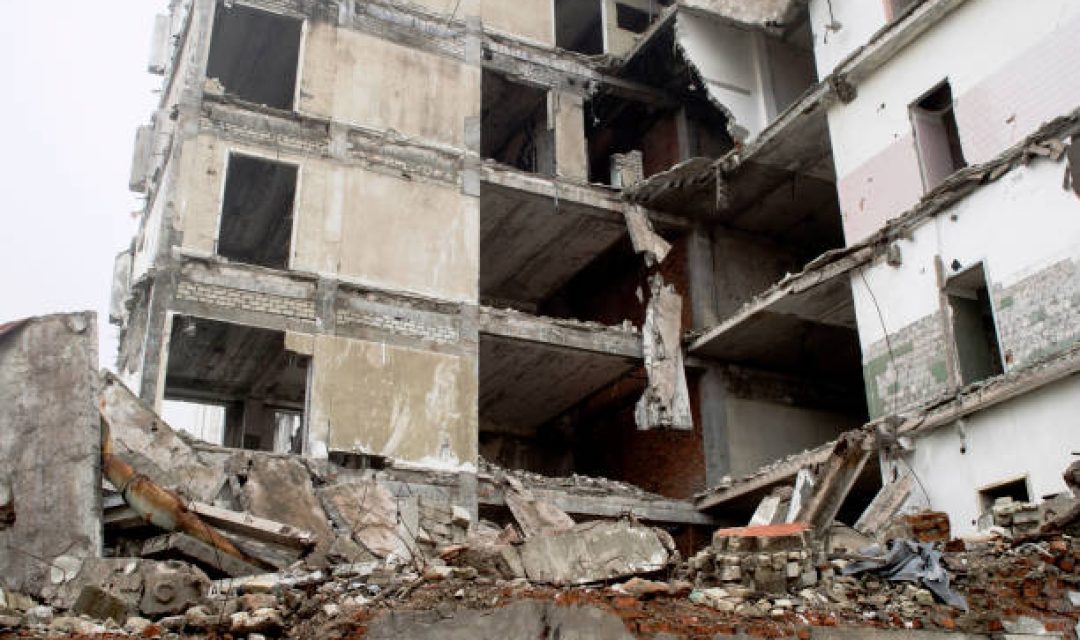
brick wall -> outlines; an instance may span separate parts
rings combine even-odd
[[[347,310],[338,310],[336,314],[337,323],[365,326],[389,331],[400,335],[422,339],[441,344],[449,344],[456,343],[461,338],[458,330],[451,326],[438,326],[400,315],[393,315]]]
[[[276,315],[297,319],[313,321],[315,317],[315,305],[313,300],[289,297],[223,286],[182,281],[178,286],[177,295],[178,299],[230,309]]]
[[[1009,367],[1023,367],[1065,350],[1080,339],[1080,266],[1076,260],[1065,260],[1007,287],[995,286],[993,292],[996,317],[1003,354]]]
[[[889,341],[883,340],[863,349],[863,370],[868,409],[871,418],[903,412],[933,399],[946,391],[948,387],[945,338],[943,332],[940,314],[933,314],[890,334]]]

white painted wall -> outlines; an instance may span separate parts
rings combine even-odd
[[[914,450],[904,458],[919,480],[909,500],[909,506],[944,511],[949,514],[954,535],[975,531],[975,522],[980,515],[978,489],[1026,476],[1032,500],[1068,491],[1061,474],[1074,459],[1070,452],[1080,451],[1080,377],[1072,377],[969,417],[965,419],[966,453],[961,452],[962,441],[956,426],[944,427],[916,438]],[[899,464],[899,470],[906,470],[905,464]]]
[[[858,167],[911,130],[908,108],[912,102],[946,78],[951,82],[954,97],[960,98],[1029,48],[1037,45],[1055,31],[1068,25],[1080,14],[1080,4],[1074,0],[1040,0],[1036,2],[1017,2],[1013,0],[970,0],[925,33],[858,87],[858,98],[850,104],[833,106],[829,114],[837,176],[842,176]],[[856,5],[871,13],[881,12],[880,2],[863,0],[832,0],[834,12],[840,7],[853,11]],[[818,48],[818,56],[824,56],[829,51]],[[815,39],[821,37],[815,21]],[[825,4],[819,0],[814,5]]]
[[[677,15],[676,30],[679,45],[704,82],[711,98],[729,111],[744,140],[752,140],[791,102],[812,85],[815,79],[809,51],[804,53],[780,41],[771,41],[760,31],[739,28],[713,19],[688,12]]]
[[[809,7],[819,77],[825,77],[832,73],[837,65],[862,45],[866,44],[873,35],[886,24],[885,0],[811,0]],[[826,27],[835,22],[840,29],[830,29]]]
[[[917,228],[911,241],[899,240],[904,264],[891,268],[882,259],[863,271],[866,281],[857,273],[851,276],[860,341],[864,347],[882,340],[885,335],[870,290],[875,294],[887,331],[894,332],[938,311],[938,293],[934,257],[939,254],[947,268],[956,259],[965,268],[981,261],[985,263],[989,285],[1008,286],[1066,258],[1080,259],[1080,201],[1073,193],[1062,188],[1065,163],[1043,160],[1013,170],[998,181],[984,186],[943,214]]]

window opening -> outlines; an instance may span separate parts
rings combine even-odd
[[[293,210],[297,179],[297,166],[232,153],[228,163],[217,250],[218,255],[238,262],[279,269],[287,268],[292,234]]]
[[[481,152],[483,156],[525,171],[547,175],[555,175],[555,160],[554,133],[549,122],[547,89],[516,82],[496,73],[484,71],[482,79],[483,106],[481,140]]]
[[[920,99],[911,107],[910,111],[925,190],[929,191],[943,182],[956,171],[966,166],[953,106],[951,87],[946,81]]]
[[[305,422],[310,357],[286,350],[284,332],[186,316],[175,316],[171,330],[165,384],[166,418],[198,438],[228,447],[283,453],[302,453],[306,435]]]
[[[602,6],[603,0],[555,0],[556,46],[563,49],[589,55],[598,55],[604,53]]]
[[[216,8],[206,75],[220,82],[225,94],[278,109],[292,110],[294,102],[302,27],[300,20],[235,4],[228,6],[219,1]]]
[[[648,28],[652,20],[649,12],[621,3],[616,3],[616,23],[619,28],[625,30],[640,34],[645,32]]]
[[[981,264],[949,279],[945,288],[951,311],[955,346],[960,368],[961,381],[965,386],[1003,373],[1001,353],[984,266]]]

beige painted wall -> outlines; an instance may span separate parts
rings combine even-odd
[[[480,0],[483,23],[486,29],[513,35],[524,40],[528,40],[554,48],[555,40],[553,0]]]
[[[375,287],[410,292],[454,301],[475,302],[478,296],[479,242],[479,198],[463,195],[456,186],[390,176],[317,158],[279,154],[275,159],[300,165],[291,268],[339,276]],[[186,144],[183,156],[184,168],[177,194],[185,247],[214,252],[229,150],[264,157],[265,151],[222,142],[207,133]]]
[[[298,111],[348,124],[383,130],[392,129],[407,136],[463,148],[466,117],[481,115],[480,69],[449,58],[392,43],[386,40],[321,22],[310,22],[306,38],[301,69]]]
[[[556,154],[556,169],[559,176],[588,180],[588,166],[583,105],[583,98],[579,95],[554,91],[549,94],[549,98],[552,102],[552,111],[554,115]]]
[[[332,450],[369,452],[429,466],[457,467],[476,463],[478,431],[477,424],[477,366],[474,358],[439,354],[338,337],[318,336],[315,343],[314,370],[311,393],[310,437],[313,442],[324,442]]]

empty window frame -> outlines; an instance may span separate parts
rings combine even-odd
[[[177,426],[202,439],[229,447],[285,453],[302,453],[306,435],[304,419],[310,381],[311,358],[286,349],[284,332],[189,316],[176,316],[172,319],[165,382],[166,417],[177,421]]]
[[[954,111],[951,87],[947,81],[941,84],[914,103],[910,108],[910,113],[925,191],[929,191],[939,185],[957,170],[966,166]]]
[[[996,501],[1002,498],[1009,498],[1014,502],[1026,503],[1030,501],[1030,494],[1027,476],[1001,482],[978,489],[978,495],[981,513],[990,513]]]
[[[652,21],[652,17],[649,12],[621,3],[615,3],[616,15],[616,24],[618,28],[640,34],[645,32],[648,28]]]
[[[302,21],[288,17],[235,4],[228,6],[219,1],[216,8],[208,60],[207,77],[217,79],[222,85],[226,94],[251,102],[285,110],[292,110],[295,96],[302,28]]]
[[[239,262],[278,269],[287,268],[292,237],[293,213],[298,171],[297,166],[239,154],[230,154],[227,168],[217,247],[218,255]]]
[[[554,7],[555,16],[556,46],[563,49],[589,55],[598,55],[604,53],[603,20],[603,0],[555,0]]]
[[[953,336],[962,384],[968,385],[1003,373],[1002,357],[992,305],[983,265],[979,264],[948,280],[945,288],[951,313]]]
[[[544,88],[515,82],[497,73],[484,70],[482,77],[482,110],[481,151],[482,156],[525,171],[545,175],[554,175],[555,167],[554,133],[549,118],[548,91]]]

